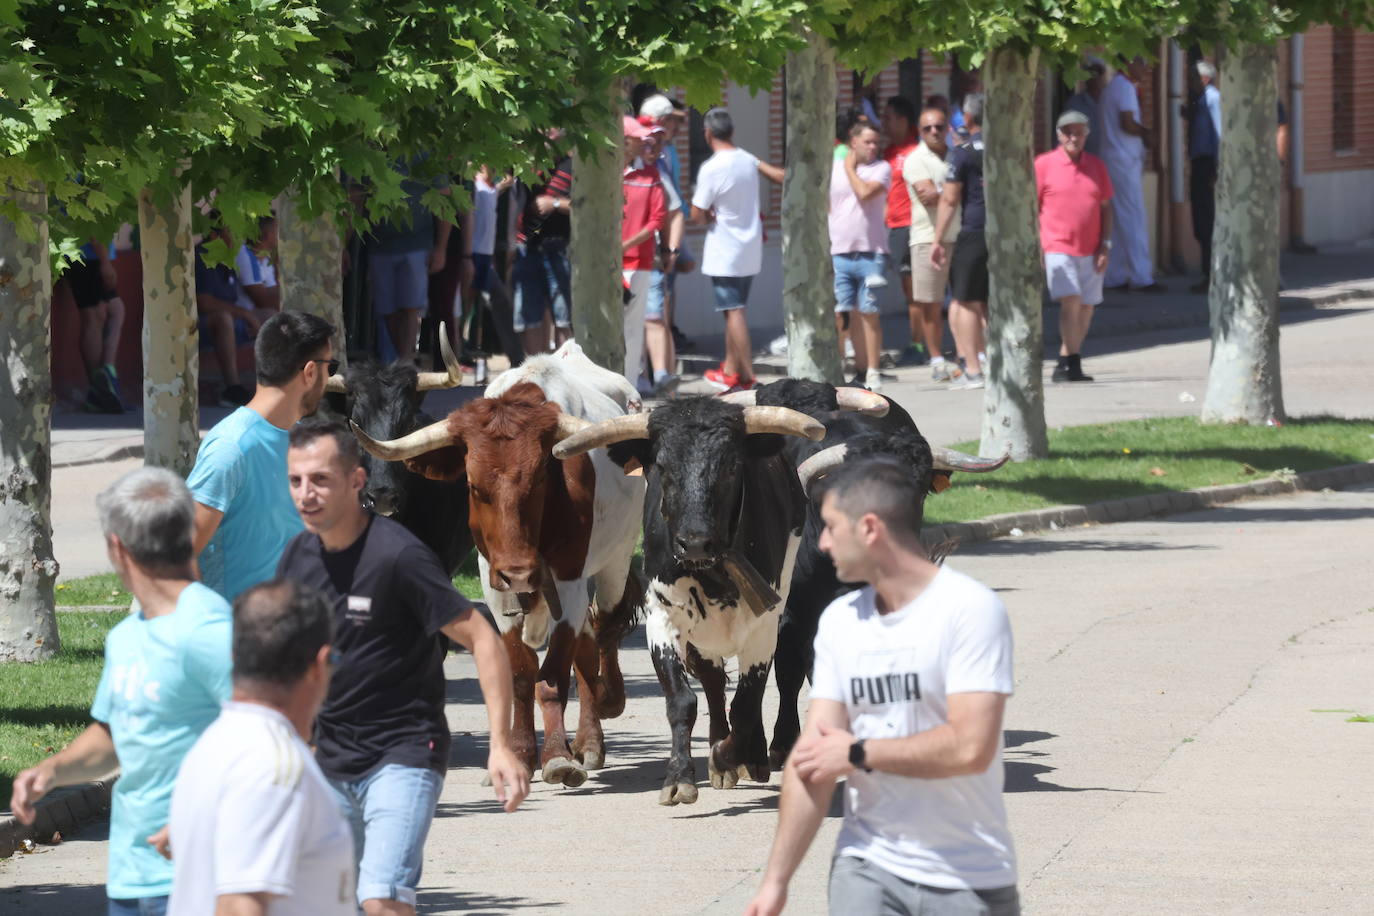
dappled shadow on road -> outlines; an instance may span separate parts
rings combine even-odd
[[[1177,550],[1196,551],[1217,549],[1213,546],[1189,544],[1180,545],[1148,540],[1117,540],[1074,538],[1036,538],[1031,539],[1011,538],[1000,538],[972,545],[964,552],[970,555],[991,556],[1033,555],[1076,551],[1109,552],[1131,552],[1161,550]]]
[[[71,914],[92,914],[103,913],[107,908],[106,888],[101,884],[87,885],[38,884],[0,890],[0,912],[30,916],[67,916]]]
[[[575,789],[561,788],[559,793],[572,796],[635,793],[657,793],[666,774],[669,743],[667,734],[656,736],[632,733],[620,734],[609,728],[605,740],[607,765],[604,769],[590,772],[587,782]],[[454,733],[449,759],[449,769],[467,768],[485,770],[489,747],[487,734]],[[703,754],[695,761],[699,774],[706,774],[705,738],[693,741]],[[445,816],[444,804],[439,805],[439,816]],[[451,814],[464,813],[456,810]]]
[[[529,898],[487,894],[478,892],[469,893],[454,891],[427,891],[422,889],[417,896],[416,912],[422,914],[441,914],[462,913],[471,916],[492,916],[522,909],[542,909],[560,907],[565,904],[557,901],[537,901]]]
[[[1050,757],[1049,752],[1026,748],[1025,745],[1058,737],[1056,734],[1042,731],[1005,730],[1004,735],[1004,793],[1037,792],[1124,792],[1134,794],[1153,794],[1140,790],[1123,789],[1104,787],[1068,787],[1045,781],[1044,777],[1057,769],[1046,763],[1032,762],[1036,759]]]

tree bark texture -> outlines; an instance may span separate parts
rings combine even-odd
[[[279,214],[279,244],[281,299],[283,309],[293,309],[316,315],[330,322],[336,329],[333,341],[333,354],[342,364],[346,364],[346,348],[341,267],[342,261],[342,236],[330,214],[326,213],[313,218],[305,218],[300,212],[296,195],[290,192],[283,196]]]
[[[623,93],[617,81],[608,98],[604,135],[613,142],[589,155],[575,153],[571,197],[571,238],[570,251],[572,299],[571,306],[574,336],[590,360],[618,374],[624,372],[625,354],[621,235],[623,212],[623,130],[620,113]]]
[[[844,379],[834,318],[834,278],[828,226],[829,187],[833,163],[833,126],[836,96],[836,67],[834,51],[824,38],[806,29],[807,46],[788,55],[786,66],[786,156],[781,218],[782,228],[783,300],[788,347],[788,375],[839,385]]]
[[[148,189],[139,195],[139,219],[143,272],[144,318],[142,341],[144,364],[143,397],[146,465],[166,468],[186,477],[193,466],[199,443],[198,390],[199,365],[191,217],[193,204],[189,184],[173,201],[158,201]]]
[[[11,192],[11,197],[34,219],[36,234],[33,239],[22,239],[15,224],[0,218],[0,661],[33,661],[52,656],[59,648],[54,603],[54,585],[58,569],[52,550],[50,507],[51,499],[51,416],[50,327],[52,282],[45,211],[45,196],[41,189]]]
[[[1212,266],[1209,297],[1212,347],[1207,388],[1202,413],[1202,422],[1260,424],[1284,417],[1280,368],[1278,290],[1280,170],[1275,143],[1277,46],[1273,44],[1243,44],[1222,60],[1222,87],[1239,87],[1222,93],[1224,135],[1220,155]]]
[[[988,360],[980,452],[988,456],[1010,454],[1016,461],[1048,456],[1043,383],[1042,274],[1032,150],[1034,106],[1038,53],[1002,47],[992,50],[982,71],[985,83],[984,158],[987,210],[986,238],[989,251],[990,293],[987,344]]]

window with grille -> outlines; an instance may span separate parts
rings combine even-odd
[[[1353,29],[1334,29],[1332,44],[1332,85],[1333,149],[1337,151],[1349,151],[1355,148],[1355,34]]]

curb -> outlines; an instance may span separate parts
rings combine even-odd
[[[929,551],[949,540],[961,545],[1007,536],[1016,528],[1025,533],[1054,529],[1129,521],[1199,510],[1251,498],[1272,496],[1303,491],[1316,491],[1374,482],[1374,461],[1303,472],[1290,477],[1272,477],[1252,482],[1149,494],[1083,505],[1066,505],[1019,513],[1000,514],[966,522],[951,523],[923,529],[922,542]]]
[[[0,859],[8,858],[21,849],[27,840],[40,845],[50,843],[55,834],[69,834],[85,823],[108,813],[111,793],[115,779],[56,789],[37,804],[37,815],[32,825],[24,825],[11,815],[0,819]]]
[[[117,461],[133,458],[142,458],[144,454],[144,446],[142,442],[136,443],[116,444],[107,447],[93,454],[83,457],[64,460],[54,460],[51,465],[52,469],[56,469]]]

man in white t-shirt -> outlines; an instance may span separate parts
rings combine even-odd
[[[233,620],[233,697],[187,755],[178,773],[171,808],[170,836],[174,873],[168,916],[200,916],[214,912],[265,916],[352,916],[356,911],[352,832],[308,747],[315,716],[326,695],[332,663],[332,609],[318,592],[281,579],[251,587],[235,601]]]
[[[951,381],[951,370],[943,356],[944,331],[942,313],[949,276],[950,263],[947,259],[937,266],[930,258],[939,203],[948,169],[946,158],[948,151],[949,118],[943,109],[928,106],[919,116],[920,145],[904,161],[902,178],[912,203],[910,232],[912,303],[909,307],[909,323],[912,342],[899,365],[918,365],[922,356],[928,358],[934,381]],[[961,228],[960,203],[954,202],[950,219],[942,242],[947,249],[952,248]]]
[[[833,558],[840,581],[870,584],[833,602],[822,615],[816,639],[812,691],[805,729],[784,770],[779,823],[762,886],[746,911],[749,916],[771,916],[783,910],[789,882],[825,816],[838,778],[845,777],[845,814],[830,872],[830,913],[982,914],[1005,916],[1019,914],[1015,858],[1003,802],[1002,721],[1006,698],[1013,692],[1012,635],[1004,606],[991,590],[961,573],[930,563],[918,539],[930,465],[916,472],[891,458],[878,457],[845,462],[817,486],[824,526],[819,546]]]
[[[705,371],[704,378],[719,390],[748,390],[755,386],[749,329],[744,311],[753,277],[760,271],[762,256],[762,225],[760,213],[758,174],[780,183],[783,176],[782,169],[763,162],[733,144],[733,122],[727,110],[714,107],[703,117],[705,136],[714,153],[699,170],[692,199],[690,223],[708,226],[703,249],[702,270],[712,281],[717,310],[725,317],[725,357],[719,367]]]
[[[834,274],[835,308],[839,341],[843,342],[847,330],[853,343],[856,371],[852,385],[878,391],[882,386],[879,364],[882,338],[877,290],[886,285],[885,269],[889,243],[885,216],[887,193],[893,179],[891,165],[879,157],[881,133],[871,124],[861,121],[850,130],[848,154],[833,160],[829,196],[828,225]]]
[[[280,310],[281,302],[276,270],[273,260],[277,246],[278,234],[276,216],[268,216],[260,219],[258,238],[254,241],[242,244],[235,258],[235,269],[238,279],[238,294],[236,303],[238,307],[263,313],[262,318]]]
[[[1165,288],[1154,280],[1149,248],[1148,225],[1142,185],[1145,151],[1149,147],[1150,133],[1140,122],[1141,112],[1135,84],[1146,78],[1148,71],[1143,58],[1136,57],[1114,75],[1103,92],[1101,103],[1101,118],[1104,134],[1101,150],[1115,192],[1112,246],[1105,278],[1106,288],[1130,288],[1145,292],[1158,292]]]

